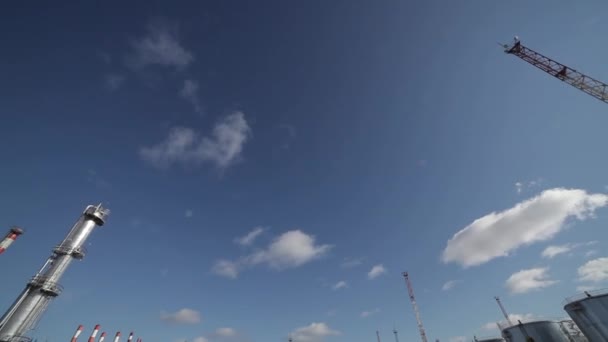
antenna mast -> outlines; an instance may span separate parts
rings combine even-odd
[[[513,45],[504,44],[503,46],[505,53],[516,56],[547,73],[576,88],[608,104],[608,86],[607,84],[575,70],[571,68],[522,45],[518,37],[515,37]]]
[[[508,315],[498,296],[495,296],[495,299],[503,314],[507,322],[510,326],[513,326],[513,324]]]
[[[419,311],[416,302],[412,286],[407,272],[404,272],[403,274],[407,286],[410,299],[411,302],[413,307],[417,322],[418,327],[420,334],[422,342],[427,342],[427,339],[425,331],[421,320]]]

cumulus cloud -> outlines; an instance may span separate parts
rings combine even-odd
[[[346,281],[340,281],[338,282],[332,286],[332,287],[333,290],[337,290],[349,287]]]
[[[235,261],[221,260],[216,263],[213,269],[214,273],[231,278],[236,278],[238,274],[242,269],[262,264],[279,271],[291,268],[295,268],[322,257],[333,247],[327,244],[321,245],[317,244],[314,236],[305,233],[300,230],[292,230],[282,234],[274,239],[265,249],[258,250]]]
[[[309,325],[295,329],[290,335],[294,342],[318,342],[322,341],[327,337],[332,336],[336,336],[341,334],[341,332],[332,329],[325,323],[322,322],[318,323],[314,322]]]
[[[360,313],[360,317],[362,318],[366,318],[372,315],[376,314],[380,312],[380,309],[376,308],[375,309],[367,311],[364,311]]]
[[[373,266],[371,270],[369,271],[367,276],[368,276],[369,279],[373,279],[379,277],[379,276],[384,274],[388,272],[382,264],[378,264],[378,265]]]
[[[258,237],[266,230],[264,227],[255,227],[255,228],[244,236],[236,238],[234,241],[236,243],[243,246],[247,246],[252,245],[257,238]]]
[[[541,254],[542,257],[545,258],[551,259],[560,254],[566,253],[572,250],[573,246],[569,244],[564,244],[566,245],[550,246],[546,247]]]
[[[582,221],[593,216],[595,210],[608,204],[608,196],[601,194],[590,194],[583,190],[573,189],[555,188],[544,191],[537,196],[517,204],[513,207],[504,211],[491,213],[476,220],[455,234],[448,242],[442,254],[442,262],[447,263],[453,262],[465,267],[476,266],[487,262],[495,258],[507,256],[511,252],[522,246],[551,239],[564,228],[566,220],[571,217]]]
[[[192,104],[195,112],[199,113],[199,114],[203,112],[198,92],[199,90],[199,85],[197,81],[191,80],[185,80],[182,88],[180,91],[180,96]]]
[[[158,167],[167,167],[176,163],[191,165],[198,165],[206,162],[214,164],[220,168],[226,168],[238,160],[245,144],[249,137],[251,130],[242,112],[235,112],[223,118],[214,125],[211,137],[199,137],[197,133],[190,128],[178,127],[171,129],[167,138],[161,143],[148,147],[140,148],[139,153],[142,159]]]
[[[214,334],[217,336],[222,337],[228,338],[229,337],[233,337],[237,335],[237,333],[235,329],[227,327],[223,327],[217,329]]]
[[[579,280],[582,281],[599,282],[603,281],[608,280],[608,257],[602,257],[587,262],[578,269]]]
[[[591,250],[590,250],[585,253],[585,257],[590,257],[595,255],[599,252],[597,250],[593,249]]]
[[[187,308],[183,308],[173,313],[164,313],[166,312],[161,313],[161,320],[169,323],[178,324],[198,324],[201,320],[201,316],[199,312],[195,310]]]
[[[549,287],[557,283],[555,280],[551,280],[548,274],[548,268],[535,268],[531,269],[527,269],[516,272],[509,277],[506,282],[506,286],[512,294],[520,294],[532,291],[533,290]]]
[[[533,321],[538,318],[532,314],[528,313],[529,314],[509,314],[508,317],[511,322],[516,323],[520,321],[523,323]],[[507,321],[504,319],[497,322],[489,322],[483,325],[482,329],[489,331],[493,330],[498,329],[497,323],[502,327],[508,327],[509,325]]]
[[[127,78],[123,75],[111,73],[112,74],[106,74],[104,77],[104,83],[107,89],[113,91],[119,89],[122,85],[126,79]]]
[[[182,70],[188,66],[194,59],[193,54],[182,46],[178,38],[178,34],[177,25],[171,25],[165,22],[156,22],[148,26],[147,35],[134,40],[131,43],[133,51],[127,58],[127,65],[135,69],[139,69],[151,65],[155,65],[174,68],[178,70]]]
[[[455,287],[456,284],[462,281],[458,280],[450,280],[445,283],[444,283],[442,287],[442,291],[446,291],[450,290]]]
[[[516,193],[520,194],[526,189],[528,189],[540,186],[544,180],[541,178],[527,182],[523,182],[519,181],[514,184],[516,189]]]

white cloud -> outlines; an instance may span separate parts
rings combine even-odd
[[[447,291],[453,288],[458,283],[462,281],[458,280],[450,280],[445,283],[444,283],[442,287],[442,291]]]
[[[524,190],[534,188],[539,186],[543,183],[543,179],[542,178],[538,178],[538,179],[527,182],[523,182],[519,181],[514,184],[516,189],[517,194],[521,194]]]
[[[371,270],[368,273],[368,277],[369,279],[373,279],[379,277],[379,276],[384,274],[388,272],[382,264],[378,264],[378,265],[373,266]]]
[[[593,249],[591,250],[590,250],[585,253],[585,257],[590,257],[595,255],[598,254],[598,251],[594,249]]]
[[[195,310],[187,308],[183,308],[173,313],[161,313],[161,320],[171,323],[178,324],[198,324],[201,320],[201,316],[199,312]]]
[[[157,65],[167,67],[172,67],[181,70],[187,67],[194,59],[193,54],[181,45],[178,38],[177,26],[164,23],[154,23],[148,27],[147,35],[133,41],[132,42],[133,53],[127,57],[127,62],[128,66],[138,69],[151,65]]]
[[[508,316],[511,322],[515,324],[519,321],[523,323],[532,321],[536,319],[537,319],[533,314],[527,313],[529,314],[509,314]],[[481,329],[489,331],[498,329],[497,324],[497,322],[487,322]],[[500,321],[498,321],[498,323],[501,327],[505,327],[509,326],[508,322],[504,319]]]
[[[104,82],[107,89],[113,91],[119,89],[127,78],[123,75],[117,74],[111,74],[106,74],[104,77]]]
[[[573,245],[569,244],[564,244],[566,245],[554,245],[546,247],[541,254],[542,257],[545,258],[551,259],[560,254],[566,253],[572,250],[573,249]]]
[[[518,194],[522,192],[523,187],[523,183],[519,182],[517,182],[515,183],[516,191]]]
[[[493,212],[476,220],[455,234],[448,242],[442,254],[443,263],[455,262],[464,267],[480,265],[498,257],[504,257],[521,246],[551,239],[564,228],[567,218],[573,217],[581,221],[593,216],[595,210],[608,204],[608,196],[601,194],[588,194],[585,190],[556,188],[543,191],[537,196],[522,202],[507,210],[500,212]]]
[[[351,268],[356,267],[362,265],[363,261],[363,258],[345,258],[343,262],[340,265],[341,267],[346,268]]]
[[[295,268],[322,257],[333,247],[330,245],[320,245],[316,244],[315,237],[307,234],[299,230],[293,230],[284,233],[276,238],[264,249],[259,250],[249,255],[242,257],[236,261],[221,260],[215,263],[213,270],[216,274],[232,278],[236,278],[239,272],[244,268],[251,267],[257,265],[264,264],[276,270],[282,270],[291,268]]]
[[[212,272],[218,275],[223,276],[229,278],[236,279],[240,271],[240,264],[227,260],[217,260],[212,269]]]
[[[219,328],[215,331],[215,335],[217,336],[224,337],[233,337],[237,335],[237,333],[235,329],[227,327],[221,327],[223,328]]]
[[[331,329],[327,324],[322,322],[318,323],[314,322],[307,326],[298,328],[293,331],[290,335],[294,342],[318,342],[322,341],[327,337],[332,336],[336,336],[342,334],[339,331]]]
[[[167,167],[175,163],[198,165],[205,162],[213,163],[220,168],[226,168],[239,159],[244,145],[248,139],[251,131],[242,112],[235,112],[223,118],[214,126],[211,137],[199,137],[195,131],[189,128],[180,127],[172,128],[166,140],[153,146],[141,148],[139,152],[142,159],[158,167]]]
[[[337,290],[349,287],[346,281],[340,281],[338,282],[332,286],[332,287],[333,290]]]
[[[182,88],[180,91],[180,96],[185,99],[193,105],[195,112],[199,113],[199,114],[203,112],[200,99],[198,94],[199,86],[198,82],[193,80],[185,80]]]
[[[186,218],[189,218],[193,216],[193,211],[191,209],[187,209],[189,210],[186,210],[184,215],[185,215]]]
[[[375,309],[367,311],[364,311],[360,313],[360,317],[365,318],[366,318],[372,315],[376,314],[380,312],[380,309],[376,308]]]
[[[548,287],[557,283],[557,281],[549,279],[548,268],[534,268],[519,271],[511,275],[506,281],[506,285],[510,292],[514,294],[522,294],[534,290]]]
[[[602,257],[586,262],[585,264],[578,268],[579,281],[585,281],[598,282],[608,280],[608,257]]]
[[[195,338],[194,337],[193,342],[209,342],[209,341],[206,337],[202,336],[200,336]]]
[[[244,236],[236,238],[234,241],[236,243],[243,246],[248,246],[252,244],[253,244],[257,237],[258,237],[265,231],[265,227],[255,227],[255,228]]]
[[[467,337],[463,336],[458,336],[454,337],[450,337],[449,339],[449,342],[466,342],[468,341]]]

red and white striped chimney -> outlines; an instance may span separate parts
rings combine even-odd
[[[106,332],[102,332],[100,337],[99,342],[103,342],[104,341],[106,336]]]
[[[130,332],[128,339],[128,342],[132,342],[133,337],[134,333],[135,332]]]
[[[71,340],[71,342],[77,342],[77,340],[79,336],[82,332],[84,328],[83,325],[79,325],[76,331]]]
[[[0,254],[2,254],[22,233],[23,235],[23,231],[21,228],[17,227],[11,227],[8,233],[0,243]]]
[[[95,340],[100,328],[100,325],[98,324],[96,325],[95,325],[94,329],[88,340],[88,342],[95,342]]]
[[[120,331],[116,333],[115,337],[113,342],[119,342],[121,336],[121,332]]]

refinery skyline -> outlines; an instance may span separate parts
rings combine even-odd
[[[494,297],[499,297],[513,323],[567,318],[564,299],[608,286],[608,197],[607,162],[600,149],[608,122],[606,105],[506,53],[501,46],[519,35],[525,48],[510,50],[524,59],[528,47],[606,82],[608,48],[601,44],[608,2],[593,0],[577,5],[549,1],[500,3],[473,2],[309,1],[298,3],[270,0],[263,6],[245,1],[171,2],[9,4],[0,13],[3,60],[0,66],[2,156],[0,210],[1,315],[9,308],[51,254],[78,256],[81,250],[58,246],[87,204],[101,202],[113,211],[106,225],[96,228],[82,247],[83,260],[74,260],[59,282],[64,288],[29,335],[40,341],[67,341],[82,324],[81,342],[100,324],[106,342],[120,331],[125,342],[130,331],[144,342],[248,342],[265,341],[322,342],[391,340],[421,341],[414,307],[418,308],[429,341],[456,342],[500,335],[496,325],[506,323]],[[61,289],[45,276],[34,283],[53,295]],[[402,272],[408,272],[417,304],[413,307]],[[26,319],[10,322],[14,332]]]

